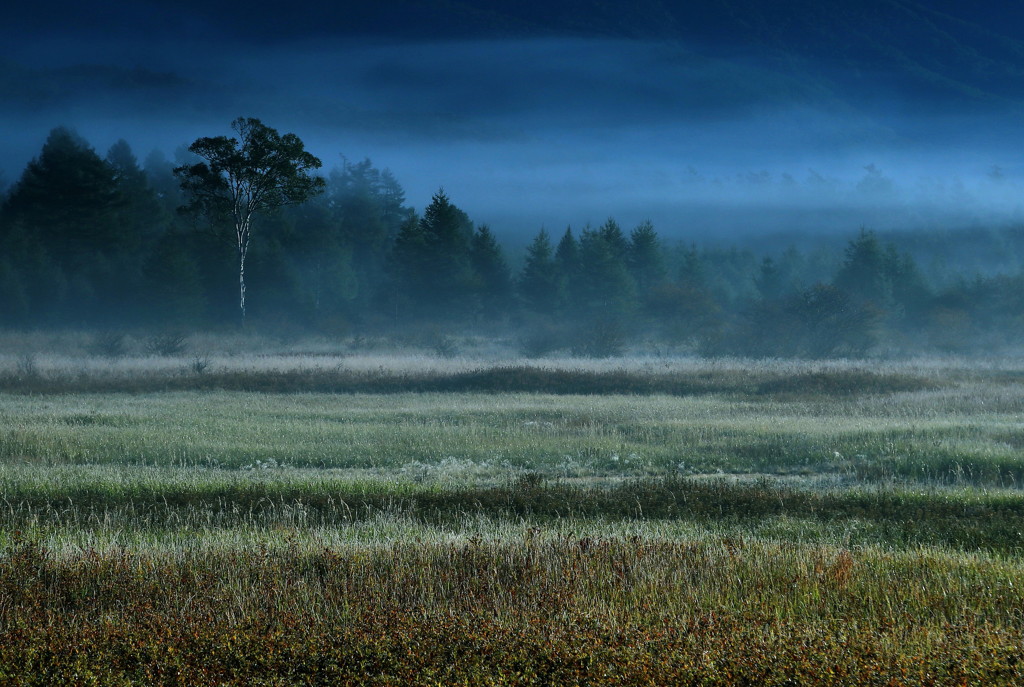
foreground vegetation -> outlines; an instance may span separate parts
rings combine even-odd
[[[77,375],[43,364],[32,374],[0,370],[0,682],[7,684],[493,684],[1010,685],[1024,682],[1024,454],[1024,387],[1018,366],[1010,363],[786,364],[622,361],[618,368],[559,361],[533,366],[437,361],[426,367],[322,364],[213,367],[209,373],[184,375],[172,363],[136,373],[110,366]],[[363,388],[322,391],[347,375],[365,381]],[[174,387],[177,379],[200,379],[206,387]]]
[[[0,671],[9,683],[194,684],[371,684],[394,685],[473,684],[1018,684],[1023,676],[1020,564],[930,551],[892,552],[707,538],[685,541],[632,538],[533,537],[529,529],[519,540],[391,541],[372,547],[283,547],[164,552],[88,551],[58,558],[30,543],[14,543],[5,551],[0,576],[4,597]]]

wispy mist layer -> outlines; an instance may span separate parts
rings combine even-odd
[[[293,43],[260,49],[239,43],[101,42],[64,36],[11,47],[12,59],[0,65],[7,102],[0,116],[0,167],[12,182],[54,125],[73,125],[100,150],[125,137],[142,157],[153,147],[171,152],[199,136],[227,133],[229,120],[241,115],[259,117],[272,126],[299,134],[327,165],[368,156],[397,175],[413,205],[422,208],[440,185],[474,218],[504,235],[601,222],[610,215],[627,224],[650,218],[664,235],[793,230],[848,232],[862,226],[885,229],[1021,222],[1024,170],[1016,161],[1020,137],[1010,111],[937,114],[896,91],[848,92],[818,72],[791,71],[750,57],[709,57],[676,44],[611,40],[559,39],[430,43],[341,42]]]

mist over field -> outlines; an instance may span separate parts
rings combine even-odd
[[[763,685],[767,687],[1024,686],[1024,128],[1024,3],[984,0],[419,0],[276,4],[227,0],[39,0],[0,8],[0,684],[293,685]]]

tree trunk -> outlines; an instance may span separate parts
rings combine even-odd
[[[246,295],[245,272],[245,264],[249,245],[251,225],[251,216],[247,216],[240,219],[236,218],[236,231],[237,245],[239,257],[239,287],[241,319],[241,323],[244,328],[246,322]]]
[[[246,322],[246,296],[245,273],[245,267],[246,251],[240,251],[240,269],[239,276],[240,302],[241,318],[243,326]]]

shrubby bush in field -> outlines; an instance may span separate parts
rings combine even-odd
[[[574,333],[571,351],[575,356],[587,358],[608,358],[620,356],[624,353],[626,344],[626,333],[621,323],[615,319],[602,319],[580,328]]]
[[[569,333],[565,328],[545,321],[540,321],[529,325],[527,329],[520,337],[518,341],[518,349],[521,354],[530,359],[541,358],[565,349],[569,347],[571,340]]]
[[[186,352],[188,347],[187,341],[188,337],[183,334],[175,332],[156,334],[148,337],[145,343],[145,350],[148,354],[168,357],[173,356],[178,356]]]
[[[118,358],[124,356],[127,352],[127,337],[126,333],[117,331],[103,331],[94,335],[90,350],[95,355],[107,358]]]

